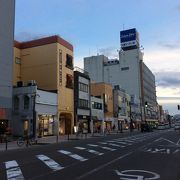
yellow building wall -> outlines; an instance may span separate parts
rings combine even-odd
[[[68,121],[71,120],[71,131],[74,125],[74,90],[66,87],[66,75],[68,74],[73,76],[73,69],[66,68],[66,54],[73,56],[73,51],[70,50],[62,45],[58,43],[49,44],[20,50],[15,48],[14,62],[16,57],[21,57],[21,66],[18,67],[15,63],[14,66],[13,82],[16,86],[16,82],[21,80],[26,84],[30,80],[35,80],[39,88],[47,90],[58,90],[58,107],[59,117],[64,116]],[[62,72],[62,84],[59,84],[59,78],[60,67],[59,58],[60,58],[59,54],[60,50],[62,53],[62,62],[61,66]],[[65,133],[65,122],[62,122],[61,127],[63,124],[63,133]],[[17,78],[19,76],[22,78]]]
[[[106,94],[107,96],[107,111],[109,111],[105,113],[105,117],[107,117],[112,118],[113,116],[113,93],[112,86],[106,83],[92,83],[91,86],[91,95],[96,96],[101,96],[102,100],[103,98],[103,94]]]
[[[58,44],[55,43],[51,44],[40,46],[30,48],[22,49],[21,52],[21,60],[22,58],[21,69],[22,81],[26,83],[30,80],[36,80],[38,87],[47,90],[57,90],[57,64],[57,58],[56,60],[57,54],[57,45]]]
[[[74,90],[66,87],[66,75],[68,74],[73,76],[73,70],[69,68],[66,67],[66,54],[68,54],[72,56],[73,58],[73,52],[70,50],[59,44],[58,44],[57,48],[58,54],[57,52],[58,67],[57,65],[58,78],[57,82],[58,81],[57,85],[59,85],[59,90],[57,91],[61,92],[59,94],[59,111],[60,113],[64,112],[68,112],[71,113],[72,117],[72,128],[74,125]],[[62,53],[62,78],[61,76],[60,78],[59,71],[61,71],[59,68],[61,68],[60,64],[60,52]],[[59,79],[61,78],[62,80],[62,84],[59,83]]]
[[[19,81],[21,81],[21,64],[20,64],[21,62],[21,50],[15,47],[14,46],[14,51],[13,66],[13,84],[14,86],[18,84],[16,83]],[[19,61],[20,63],[18,63]]]

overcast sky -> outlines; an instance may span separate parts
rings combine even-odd
[[[156,75],[157,95],[159,97],[180,97],[180,14],[180,0],[152,0],[148,1],[144,0],[69,0],[16,0],[16,12],[15,37],[17,40],[22,41],[33,39],[40,37],[57,34],[73,44],[74,48],[75,65],[83,67],[83,57],[102,53],[110,57],[117,57],[117,51],[120,47],[119,32],[124,29],[136,28],[140,35],[140,43],[144,48],[144,62],[151,70]],[[174,104],[172,109],[172,103],[169,98],[168,98],[164,106],[168,109],[168,101],[171,107],[170,113],[174,114],[177,110],[177,104],[180,103],[180,99],[176,98],[172,100]],[[162,103],[162,99],[158,102]]]

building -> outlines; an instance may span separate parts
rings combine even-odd
[[[104,126],[105,128],[104,119],[104,106],[103,99],[92,96],[91,97],[91,131],[92,133],[96,133],[98,132],[99,134],[99,131],[104,132]]]
[[[82,124],[84,125],[80,127],[83,127],[85,132],[90,132],[91,113],[90,100],[90,79],[88,73],[84,71],[84,70],[77,67],[75,67],[74,70],[74,112],[75,122],[74,124],[79,127],[81,123]]]
[[[113,90],[112,85],[107,83],[102,82],[100,83],[91,83],[91,95],[95,97],[103,99],[104,106],[103,110],[104,108],[104,118],[105,126],[106,128],[111,129],[114,123],[113,112]]]
[[[27,85],[22,87],[19,83],[20,86],[14,87],[13,92],[13,124],[12,128],[13,132],[12,131],[13,135],[18,136],[24,136],[28,135],[32,137],[37,137],[48,136],[57,134],[58,127],[57,126],[57,108],[58,110],[57,103],[57,93],[50,92],[37,89],[37,85],[33,82],[29,82]]]
[[[0,0],[0,27],[1,25],[0,32],[0,83],[0,134],[5,132],[3,131],[5,131],[7,127],[11,125],[11,121],[12,103],[12,73],[13,55],[13,51],[14,31],[15,11],[15,0]]]
[[[122,123],[122,127],[129,126],[130,118],[130,106],[131,98],[125,91],[125,90],[119,88],[119,86],[115,86],[113,90],[113,110],[114,114],[115,124],[117,130],[120,130]]]
[[[17,85],[17,83],[24,83],[30,80],[35,80],[37,84],[38,88],[49,91],[53,92],[57,92],[58,96],[58,105],[59,133],[64,134],[68,134],[72,133],[74,124],[74,106],[73,73],[73,47],[70,43],[58,36],[52,36],[25,42],[15,42],[14,46],[14,63],[13,70],[14,68],[13,81],[13,85]]]
[[[91,79],[97,82],[104,82],[112,84],[112,86],[118,85],[120,88],[125,89],[128,94],[135,99],[136,99],[136,103],[139,108],[137,113],[142,115],[142,120],[151,119],[156,119],[157,109],[156,93],[155,84],[155,77],[148,67],[144,64],[143,59],[143,55],[142,50],[139,44],[139,37],[138,33],[136,29],[128,29],[130,30],[121,31],[120,37],[121,41],[121,49],[119,52],[119,59],[109,59],[103,55],[92,56],[84,58],[84,69],[88,72]],[[145,104],[146,101],[149,105],[148,112],[149,110],[151,115],[146,118],[147,114]]]

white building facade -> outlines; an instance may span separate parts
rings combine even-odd
[[[91,79],[97,82],[104,82],[112,84],[113,87],[117,85],[124,90],[135,99],[136,105],[139,107],[138,114],[141,114],[142,118],[140,119],[145,120],[146,118],[145,99],[152,105],[154,109],[157,107],[156,97],[155,82],[155,78],[153,74],[150,70],[145,64],[141,65],[143,61],[143,54],[139,47],[139,36],[135,28],[134,29],[126,30],[121,32],[121,49],[119,52],[119,60],[115,59],[116,60],[111,60],[103,55],[88,57],[84,58],[84,69],[88,72]],[[152,97],[151,100],[151,104],[149,101],[149,93]],[[150,89],[146,89],[148,84],[152,87]]]

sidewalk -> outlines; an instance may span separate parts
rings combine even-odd
[[[66,135],[62,135],[58,136],[58,138],[57,140],[57,136],[48,136],[40,138],[38,138],[37,145],[43,145],[57,143],[58,141],[58,143],[66,141],[80,140],[90,138],[101,137],[105,136],[103,135],[98,133],[94,133],[94,134],[89,133],[87,134],[80,134],[78,137],[74,134],[68,135],[70,136]],[[7,143],[0,143],[0,151],[4,151],[8,150],[19,149],[28,148],[24,145],[21,147],[20,148],[17,144],[17,141],[11,141],[6,144]],[[111,133],[106,135],[106,136],[110,135],[114,135],[118,133],[116,132],[111,132]],[[122,134],[127,134],[129,131],[124,130]],[[133,132],[137,132],[136,130]],[[29,148],[32,146],[27,147]],[[118,134],[120,134],[119,132]]]

